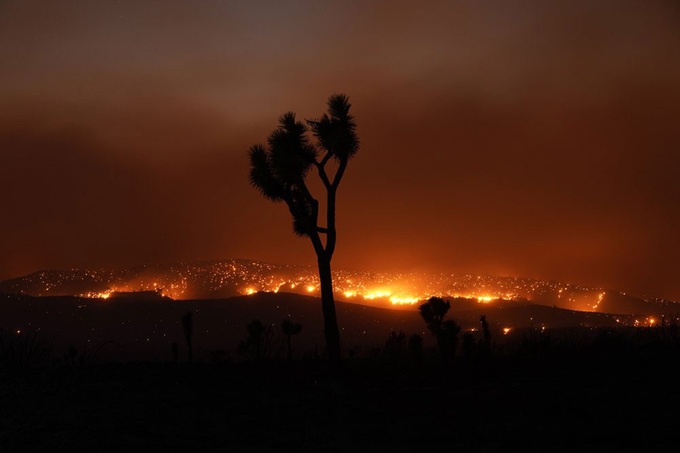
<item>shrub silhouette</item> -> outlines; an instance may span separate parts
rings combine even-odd
[[[321,290],[321,298],[327,354],[331,364],[338,365],[341,357],[339,333],[332,285],[331,262],[336,246],[336,194],[349,160],[358,152],[359,145],[354,118],[349,113],[351,105],[346,95],[331,95],[327,103],[328,110],[319,120],[306,120],[307,125],[297,121],[293,112],[286,113],[280,117],[278,127],[268,136],[267,147],[259,144],[250,147],[250,183],[266,198],[275,202],[286,202],[293,219],[293,230],[297,235],[309,238],[316,252]],[[325,226],[319,225],[319,200],[312,195],[306,183],[306,176],[314,167],[325,190],[326,200],[325,205],[326,217]],[[313,144],[307,135],[310,128],[316,140]],[[325,243],[321,238],[325,234]]]
[[[289,361],[292,360],[292,336],[300,334],[302,329],[302,325],[298,323],[294,323],[287,319],[282,321],[281,326],[283,334],[286,338],[287,354],[287,358]]]
[[[259,361],[270,358],[273,355],[276,344],[272,325],[266,326],[259,320],[255,319],[247,325],[247,329],[248,335],[246,339],[240,342],[238,349],[239,354],[253,361]]]
[[[0,328],[0,370],[5,367],[14,367],[25,368],[43,366],[47,365],[52,359],[52,349],[35,331],[27,332],[20,331],[12,332]]]
[[[437,297],[431,297],[428,301],[419,307],[420,312],[428,327],[433,333],[439,332],[441,330],[444,317],[450,308],[450,302]]]
[[[447,361],[455,356],[460,328],[453,320],[448,320],[444,321],[444,317],[450,308],[450,302],[437,297],[432,297],[419,307],[420,313],[431,333],[435,336],[439,350],[443,360]]]

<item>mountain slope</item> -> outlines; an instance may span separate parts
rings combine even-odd
[[[207,262],[144,266],[117,271],[105,270],[72,270],[42,271],[0,283],[0,293],[40,296],[58,296],[73,295],[87,297],[107,297],[112,291],[156,291],[176,300],[226,298],[263,291],[318,295],[318,278],[313,267],[278,265],[247,260],[223,260]],[[498,300],[528,301],[536,304],[573,310],[607,313],[655,315],[680,312],[680,305],[669,301],[641,299],[612,290],[524,278],[487,276],[459,275],[440,273],[377,273],[340,270],[333,273],[337,299],[368,305],[396,308],[406,308],[433,295],[444,297],[458,297],[494,303]]]

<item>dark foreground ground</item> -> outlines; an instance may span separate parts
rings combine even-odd
[[[676,367],[680,358],[673,350],[617,350],[586,347],[578,350],[459,360],[446,369],[432,356],[422,364],[383,358],[347,360],[341,377],[330,378],[324,361],[303,361],[256,364],[200,363],[191,364],[149,363],[63,365],[2,369],[0,388],[0,451],[177,451],[272,452],[276,451],[329,452],[558,451],[647,451],[676,446],[680,435],[680,395]]]

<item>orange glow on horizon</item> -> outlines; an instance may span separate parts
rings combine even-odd
[[[111,294],[114,290],[109,289],[109,290],[104,291],[102,292],[98,292],[81,294],[80,297],[89,298],[99,299],[103,299],[104,300],[109,298]]]
[[[383,300],[388,301],[393,305],[412,305],[425,300],[432,296],[424,294],[419,296],[402,292],[395,292],[388,288],[366,289],[360,287],[356,289],[348,289],[340,287],[334,291],[336,295],[341,296],[346,299],[362,299],[366,301],[376,301]],[[264,288],[248,287],[240,291],[245,295],[251,295],[260,292],[269,292],[278,293],[281,287],[285,285],[285,283],[278,286],[270,288]],[[318,292],[318,287],[314,285],[305,285],[305,292],[310,293]],[[289,287],[293,290],[298,284],[290,282]]]
[[[453,304],[470,304],[491,305],[513,300],[533,300],[533,293],[561,298],[562,304],[573,303],[574,308],[589,310],[604,308],[600,304],[606,297],[605,290],[558,284],[553,285],[531,280],[466,275],[414,273],[377,273],[350,271],[338,271],[333,279],[334,294],[337,300],[398,309],[413,309],[433,296],[447,299]],[[106,289],[89,292],[79,296],[105,300],[111,297],[116,298],[116,293],[147,292],[151,291],[176,300],[201,298],[201,291],[208,291],[217,295],[221,289],[232,292],[223,297],[230,297],[234,295],[229,282],[237,283],[237,294],[246,295],[287,292],[318,297],[320,292],[319,276],[313,269],[291,272],[285,268],[273,270],[264,265],[249,263],[243,266],[232,265],[226,270],[218,267],[202,285],[195,289],[195,275],[204,278],[205,269],[183,271],[180,275],[152,275],[136,277],[126,282],[117,282]],[[642,318],[639,325],[658,325],[658,320],[652,321]]]
[[[486,304],[494,300],[498,299],[500,298],[496,296],[486,295],[482,295],[478,296],[474,296],[470,298],[476,299],[480,303]]]
[[[395,305],[411,305],[423,300],[416,297],[402,296],[391,296],[389,299],[392,304]]]
[[[438,297],[461,298],[475,300],[481,304],[487,304],[500,299],[510,299],[517,296],[513,294],[496,295],[483,293],[479,294],[459,294],[455,293],[450,295],[440,293],[426,292],[410,286],[411,290],[406,290],[383,286],[379,287],[366,287],[365,282],[348,279],[334,282],[334,292],[339,298],[379,302],[383,301],[395,306],[405,306],[414,305],[425,301],[431,297]],[[251,295],[257,292],[270,292],[277,293],[286,286],[291,289],[295,289],[298,285],[303,284],[306,293],[313,293],[319,290],[318,285],[308,284],[304,280],[301,282],[283,282],[263,287],[248,287],[241,291],[243,295]]]

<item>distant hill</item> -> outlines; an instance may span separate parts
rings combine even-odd
[[[315,296],[319,294],[317,273],[313,267],[280,265],[248,260],[223,260],[216,261],[143,266],[116,271],[99,269],[47,270],[0,282],[0,293],[39,296],[109,297],[113,294],[146,291],[155,292],[176,300],[207,299],[224,299],[261,291],[294,293]],[[339,270],[333,273],[337,300],[379,307],[410,309],[409,304],[415,304],[433,295],[450,298],[454,297],[470,299],[478,303],[498,304],[498,300],[525,301],[540,305],[580,311],[655,316],[680,312],[680,304],[658,299],[643,299],[612,290],[549,281],[512,277],[461,275],[441,273],[380,273]]]
[[[68,296],[35,297],[24,295],[0,295],[0,325],[5,335],[18,335],[22,332],[37,332],[52,343],[56,353],[63,354],[71,345],[79,352],[111,360],[149,359],[171,360],[171,344],[175,341],[184,351],[184,341],[181,323],[182,316],[189,311],[194,315],[194,348],[206,361],[213,351],[222,350],[231,357],[236,357],[236,346],[246,335],[246,325],[254,319],[259,319],[279,336],[281,320],[290,319],[303,325],[302,333],[296,338],[298,354],[320,353],[324,346],[320,300],[314,297],[287,293],[259,293],[226,299],[174,301],[166,298],[153,298],[141,293],[136,299],[132,293],[123,298],[93,299]],[[573,327],[607,327],[633,324],[634,317],[572,311],[526,303],[502,303],[494,305],[481,305],[469,300],[455,299],[448,316],[467,330],[476,329],[479,336],[479,316],[485,314],[495,338],[503,338],[503,328],[511,329],[509,335],[526,328],[556,330]],[[416,308],[393,310],[356,304],[337,302],[337,309],[344,350],[362,353],[383,345],[390,331],[422,334],[429,347],[435,345]]]

